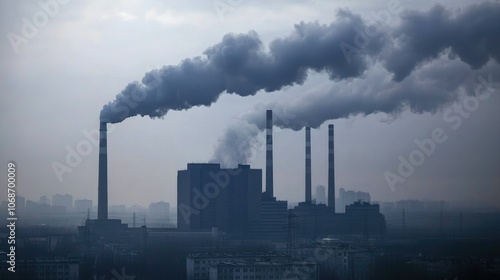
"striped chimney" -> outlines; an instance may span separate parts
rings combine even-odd
[[[305,201],[306,203],[310,203],[312,202],[311,195],[311,140],[310,127],[306,127],[306,137],[305,158]]]
[[[333,208],[334,213],[335,211],[335,176],[334,153],[334,126],[335,125],[331,124],[328,127],[328,207]]]
[[[100,135],[99,152],[98,187],[98,220],[108,220],[108,194],[107,185],[108,181],[107,176],[107,122],[100,122]]]
[[[269,198],[271,198],[274,196],[273,191],[273,134],[272,136],[273,119],[272,110],[267,110],[266,113],[266,192]]]

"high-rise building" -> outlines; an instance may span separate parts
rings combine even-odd
[[[318,185],[316,186],[315,195],[316,203],[319,204],[326,204],[326,188],[322,185]]]
[[[177,227],[182,230],[207,230],[217,226],[222,231],[236,237],[248,237],[251,225],[259,222],[261,218],[262,170],[258,169],[251,169],[249,165],[240,165],[234,169],[221,169],[220,164],[208,163],[192,163],[187,165],[187,169],[178,171],[177,182]]]

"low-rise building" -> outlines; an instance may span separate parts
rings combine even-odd
[[[210,276],[209,280],[228,280],[253,279],[290,279],[313,280],[319,280],[319,271],[317,263],[313,262],[225,262],[214,265],[210,267]]]
[[[187,257],[186,266],[186,274],[188,280],[209,280],[210,267],[222,263],[229,263],[233,262],[244,263],[251,262],[249,263],[262,262],[286,262],[290,259],[284,255],[270,254],[238,254],[216,253],[202,253],[198,254],[192,254]]]

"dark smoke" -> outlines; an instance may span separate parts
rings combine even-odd
[[[324,84],[304,94],[276,102],[256,105],[252,110],[241,115],[235,121],[238,125],[230,126],[227,131],[233,132],[236,128],[239,135],[249,135],[245,128],[251,128],[252,134],[258,136],[255,130],[261,131],[265,130],[265,109],[273,110],[275,126],[298,131],[307,126],[317,128],[327,121],[342,118],[358,115],[368,115],[382,112],[396,118],[403,110],[409,110],[415,113],[436,112],[460,98],[461,94],[475,94],[481,76],[498,90],[500,86],[498,74],[500,74],[500,65],[491,62],[479,71],[474,71],[466,64],[457,60],[448,60],[445,54],[431,63],[418,69],[409,77],[400,83],[388,78],[391,74],[379,63],[372,66],[362,77],[336,83]],[[261,143],[256,141],[252,138],[240,138],[240,142],[234,144],[235,138],[228,136],[226,132],[218,141],[212,160],[227,166],[234,166],[234,162],[246,163],[251,162],[254,152],[259,148]],[[248,147],[252,150],[231,149],[236,145]],[[495,79],[491,79],[490,73],[497,73]],[[491,90],[491,88],[484,87],[480,91]]]
[[[299,130],[307,126],[316,128],[329,120],[349,117],[355,115],[367,115],[382,112],[395,117],[404,110],[409,110],[415,113],[435,112],[455,101],[464,93],[474,94],[480,77],[485,78],[500,74],[499,58],[500,50],[500,5],[489,3],[471,6],[458,15],[437,6],[426,13],[407,12],[403,15],[401,25],[393,30],[385,50],[377,58],[362,75],[349,79],[340,80],[335,83],[327,84],[294,98],[283,99],[267,104],[259,104],[252,110],[238,117],[239,122],[252,124],[261,131],[265,129],[265,109],[272,109],[275,116],[273,125],[283,128]],[[220,148],[228,145],[233,140],[224,136],[219,139],[219,144],[213,157],[214,161],[230,164],[237,158],[247,163],[252,158],[247,158],[237,150]],[[246,143],[253,139],[244,139]]]
[[[395,47],[390,53],[386,65],[388,70],[393,72],[396,80],[401,81],[407,76],[419,65],[436,58],[447,48],[451,48],[450,57],[457,56],[474,69],[478,69],[485,65],[492,57],[497,63],[500,62],[500,4],[487,2],[470,6],[460,13],[454,13],[441,6],[436,6],[426,13],[411,11],[405,12],[402,17],[402,24],[393,32]]]
[[[241,35],[229,34],[224,36],[221,42],[207,49],[202,56],[183,60],[178,66],[168,66],[146,73],[141,82],[130,83],[112,102],[105,105],[101,112],[101,120],[113,123],[120,122],[129,117],[139,115],[153,118],[162,117],[170,110],[182,110],[197,106],[210,106],[224,92],[237,94],[241,96],[254,95],[260,90],[268,92],[279,90],[286,86],[300,85],[306,80],[308,70],[327,72],[331,79],[337,80],[359,76],[367,69],[368,65],[366,56],[358,56],[348,62],[338,44],[344,42],[351,42],[356,34],[355,28],[365,29],[365,23],[360,17],[342,9],[337,14],[337,20],[329,25],[322,25],[318,23],[299,23],[288,37],[273,40],[267,53],[256,32]],[[365,48],[366,54],[377,54],[383,46],[384,36],[380,36]]]
[[[476,75],[489,73],[498,74],[500,58],[500,4],[487,2],[470,6],[458,11],[450,11],[439,5],[426,12],[406,11],[401,16],[400,24],[392,28],[378,23],[371,23],[346,10],[339,11],[334,22],[328,25],[316,23],[298,23],[290,35],[272,41],[267,51],[255,31],[240,35],[230,34],[224,36],[221,42],[205,50],[202,56],[184,60],[176,66],[168,66],[146,73],[142,81],[129,84],[112,102],[105,105],[101,113],[101,120],[114,123],[138,115],[154,118],[163,117],[170,110],[186,110],[194,106],[211,106],[222,93],[233,93],[242,96],[253,95],[262,90],[268,92],[277,91],[286,87],[303,84],[311,72],[326,74],[333,83],[319,90],[309,91],[294,100],[283,99],[271,104],[263,104],[257,109],[242,116],[227,131],[216,146],[213,160],[229,165],[248,162],[259,143],[257,135],[264,127],[265,109],[273,109],[276,115],[275,124],[283,128],[299,130],[305,126],[317,127],[328,120],[347,117],[358,114],[365,115],[381,112],[396,116],[402,111],[408,109],[417,113],[434,112],[456,100],[462,92],[472,93],[471,86]],[[346,55],[341,46],[347,45],[358,48],[354,55]],[[377,30],[376,36],[365,36],[363,30]]]

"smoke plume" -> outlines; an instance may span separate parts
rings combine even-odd
[[[253,110],[239,117],[220,139],[214,151],[213,160],[228,165],[248,162],[259,143],[258,136],[265,123],[265,109],[273,109],[275,114],[275,125],[284,128],[299,130],[305,126],[317,127],[326,121],[358,114],[366,115],[379,112],[396,115],[403,110],[409,109],[415,113],[434,112],[456,100],[461,92],[473,93],[474,77],[480,75],[499,74],[500,52],[500,4],[487,2],[471,5],[458,11],[448,10],[438,5],[426,12],[416,11],[403,12],[398,25],[390,27],[378,22],[370,22],[346,10],[340,10],[331,24],[324,25],[317,22],[296,24],[290,35],[273,40],[266,49],[255,31],[244,34],[226,34],[221,42],[205,50],[201,56],[183,60],[177,66],[168,66],[146,73],[141,82],[129,83],[115,100],[105,105],[101,112],[101,120],[113,123],[120,122],[129,117],[140,115],[155,118],[163,117],[171,110],[186,110],[194,106],[211,106],[223,92],[243,96],[253,95],[260,91],[271,92],[287,87],[304,84],[311,72],[326,74],[331,82],[295,98],[279,100],[271,104],[261,104]]]
[[[129,117],[140,115],[155,118],[162,117],[170,110],[184,110],[196,106],[211,106],[223,92],[232,93],[242,96],[254,95],[260,90],[270,92],[279,90],[286,86],[300,85],[306,80],[308,70],[327,72],[332,80],[337,80],[358,76],[367,69],[368,65],[366,56],[358,56],[348,62],[339,46],[343,42],[350,42],[356,34],[355,28],[365,28],[366,24],[360,17],[342,9],[337,15],[337,20],[329,25],[322,25],[318,23],[301,23],[296,25],[294,31],[289,36],[271,41],[269,51],[265,51],[263,45],[256,32],[252,31],[247,34],[226,34],[221,42],[205,50],[202,56],[183,60],[178,66],[168,66],[146,73],[141,82],[129,83],[124,90],[118,94],[115,100],[105,105],[101,112],[101,120],[112,123],[120,122]],[[365,49],[366,55],[373,55],[379,52],[383,46],[384,35],[371,42]]]

